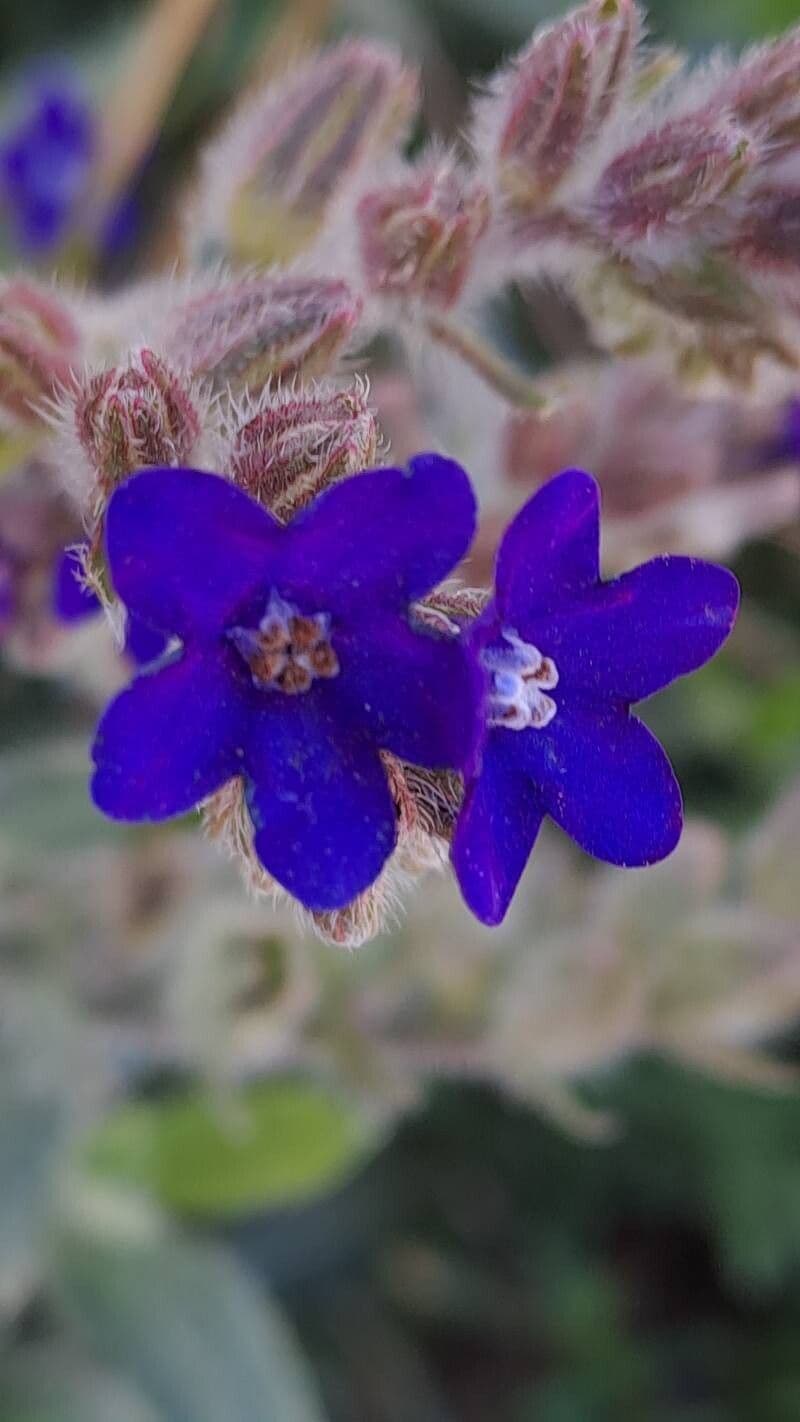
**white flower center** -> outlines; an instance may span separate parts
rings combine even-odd
[[[488,718],[489,725],[519,731],[530,728],[542,729],[553,719],[557,710],[556,702],[546,693],[557,686],[559,678],[554,662],[541,654],[536,647],[523,641],[512,629],[502,629],[503,642],[485,648],[480,658],[491,677]]]

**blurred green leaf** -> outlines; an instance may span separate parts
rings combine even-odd
[[[171,1207],[191,1215],[232,1216],[304,1202],[340,1184],[376,1145],[375,1135],[353,1107],[313,1082],[289,1078],[268,1081],[242,1091],[227,1112],[197,1091],[159,1101],[124,1106],[101,1126],[88,1145],[87,1162],[92,1171],[146,1188]]]
[[[25,1347],[9,1358],[5,1366],[0,1366],[0,1396],[3,1401],[3,1422],[164,1422],[163,1414],[158,1414],[145,1401],[117,1379],[98,1371],[87,1358],[57,1346]]]
[[[0,823],[0,846],[7,845],[18,851],[43,853],[84,848],[116,838],[121,841],[125,831],[104,818],[93,805],[89,793],[90,768],[88,741],[37,742],[15,752],[5,752],[0,763],[0,803],[14,808]]]
[[[62,1309],[101,1359],[139,1387],[166,1422],[323,1422],[314,1391],[293,1339],[276,1308],[259,1291],[231,1255],[219,1248],[196,1244],[161,1231],[139,1233],[97,1224],[94,1210],[90,1226],[65,1225],[56,1250],[56,1278]]]

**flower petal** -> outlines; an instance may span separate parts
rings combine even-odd
[[[161,820],[187,812],[239,772],[248,719],[247,697],[226,649],[192,649],[173,661],[141,675],[111,702],[99,725],[92,753],[96,769],[92,785],[92,795],[97,807],[112,818],[123,820]]]
[[[125,652],[137,666],[143,667],[161,657],[169,644],[169,638],[162,632],[155,630],[139,618],[129,614],[126,621],[125,638]]]
[[[155,468],[133,475],[112,496],[107,513],[106,544],[114,587],[127,608],[153,627],[182,636],[216,632],[258,592],[269,588],[271,568],[276,567],[282,531],[265,509],[223,477],[191,469]]]
[[[507,529],[498,550],[496,576],[496,597],[501,620],[508,626],[521,630],[521,624],[536,613],[556,608],[563,597],[580,592],[596,583],[599,577],[599,487],[591,476],[579,470],[567,470],[549,481],[525,505]]]
[[[453,837],[452,862],[463,896],[469,908],[482,922],[492,925],[500,923],[505,916],[534,844],[544,813],[529,778],[520,772],[508,752],[508,732],[490,734],[486,744],[480,775],[469,784]]]
[[[461,637],[438,636],[412,627],[402,617],[384,616],[340,633],[334,640],[342,669],[331,690],[354,723],[365,727],[377,745],[414,764],[430,768],[466,768],[473,762],[482,733],[481,705],[485,681],[477,661]]]
[[[662,557],[647,563],[613,581],[598,585],[559,612],[527,623],[521,632],[556,663],[562,685],[596,691],[632,702],[646,697],[708,661],[724,642],[734,625],[740,595],[735,577],[724,568],[690,558]]]
[[[658,862],[675,849],[682,827],[682,806],[680,790],[664,750],[644,725],[619,707],[604,708],[568,695],[559,688],[555,695],[559,710],[545,729],[518,732],[501,730],[494,733],[508,741],[508,753],[533,782],[544,809],[586,852],[609,863],[631,867]]]
[[[85,586],[82,580],[82,569],[80,552],[77,547],[70,546],[64,549],[56,561],[53,586],[53,609],[58,620],[65,623],[76,623],[96,614],[100,611],[100,603],[95,593]]]
[[[435,454],[420,454],[411,460],[407,469],[389,468],[371,471],[347,479],[327,490],[289,525],[285,595],[323,603],[326,611],[342,611],[377,599],[398,607],[423,596],[446,576],[466,553],[475,531],[476,505],[469,479],[459,464]]]
[[[362,738],[351,734],[335,713],[337,709],[325,686],[319,685],[305,695],[289,698],[278,695],[266,698],[249,742],[246,761],[248,807],[255,827],[255,850],[268,872],[291,894],[311,910],[323,911],[344,907],[375,880],[396,843],[396,815],[385,772],[376,748]]]

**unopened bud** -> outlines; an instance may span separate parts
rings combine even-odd
[[[53,290],[25,278],[13,278],[0,284],[0,429],[36,429],[42,424],[39,406],[69,381],[71,371],[79,358],[80,335],[72,314]]]
[[[715,105],[727,107],[743,125],[753,128],[767,145],[771,156],[777,156],[784,148],[800,140],[800,28],[795,28],[768,45],[751,52],[719,87],[714,96]]]
[[[228,463],[232,479],[282,520],[288,520],[327,487],[341,479],[370,467],[375,461],[378,445],[378,428],[367,402],[367,387],[357,381],[345,391],[319,388],[269,392],[259,408],[233,433]]]
[[[189,389],[164,360],[146,348],[133,353],[127,366],[111,368],[92,376],[76,398],[74,409],[75,430],[96,480],[97,487],[103,502],[128,474],[143,466],[177,466],[186,462],[201,433],[200,418]]]
[[[271,382],[281,382],[301,374],[308,377],[328,372],[353,333],[361,314],[361,301],[343,280],[290,276],[253,276],[221,284],[179,305],[167,318],[161,345],[170,359],[193,376],[208,379],[215,390],[246,388],[254,394]]]
[[[371,42],[345,41],[296,68],[282,85],[270,84],[236,115],[217,143],[209,149],[197,209],[192,215],[191,244],[202,259],[224,255],[234,259],[264,263],[285,262],[310,245],[319,234],[332,206],[345,194],[367,165],[391,145],[403,140],[417,104],[417,80],[391,49]]]
[[[786,184],[761,189],[754,194],[730,250],[731,254],[750,274],[767,279],[794,298],[794,303],[800,303],[800,188]]]
[[[357,219],[362,267],[368,288],[375,294],[416,299],[442,307],[451,307],[460,296],[468,276],[476,246],[486,230],[489,219],[489,196],[482,184],[466,177],[447,156],[440,156],[409,169],[404,179],[367,193],[358,204]]]
[[[594,0],[534,36],[531,43],[496,81],[493,94],[478,109],[478,145],[496,169],[499,189],[511,212],[529,213],[548,199],[573,172],[614,111],[627,88],[640,28],[639,15],[634,0]]]
[[[753,143],[738,125],[724,121],[712,124],[707,113],[699,112],[669,122],[647,134],[639,143],[620,154],[604,171],[592,199],[593,214],[607,236],[620,243],[636,241],[677,228],[690,228],[709,215],[752,168],[757,154]]]

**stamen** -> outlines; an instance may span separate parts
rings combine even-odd
[[[481,655],[482,662],[491,675],[491,687],[489,701],[489,724],[512,730],[541,729],[553,719],[557,710],[556,702],[545,693],[558,685],[558,672],[552,659],[543,656],[536,647],[523,641],[513,630],[503,629],[501,641],[485,649]]]
[[[298,695],[309,691],[316,679],[336,677],[340,669],[337,655],[330,642],[330,618],[324,613],[305,616],[273,590],[265,612],[257,628],[235,627],[229,630],[228,636],[249,666],[254,684],[261,689],[278,690],[287,695]]]

